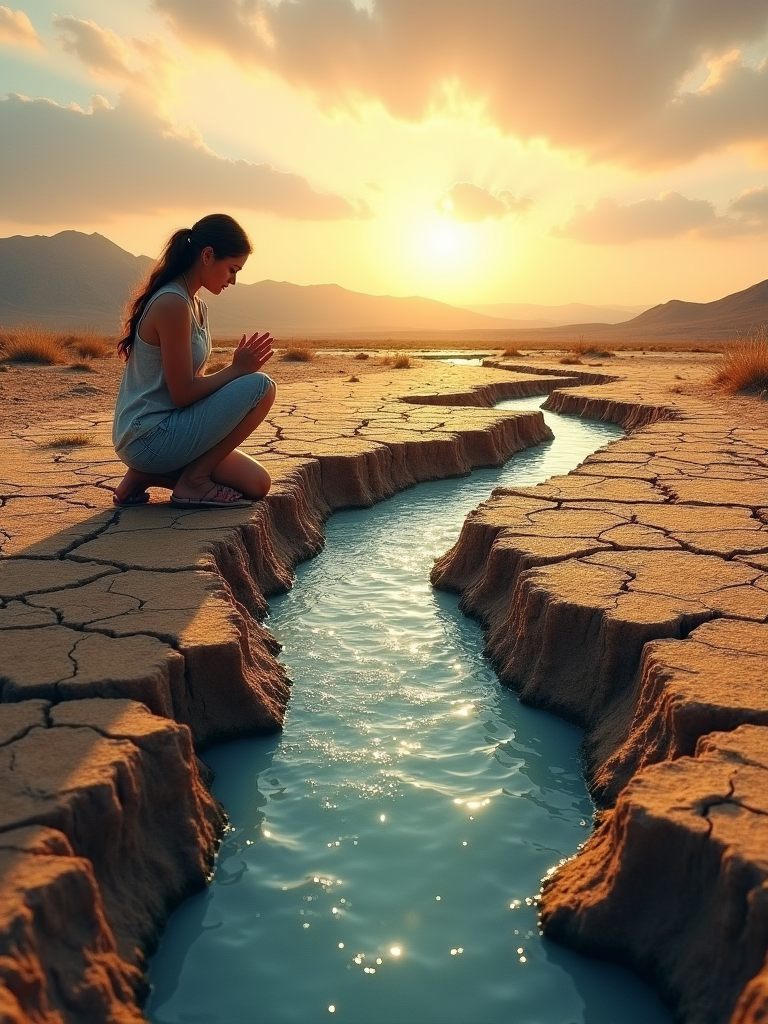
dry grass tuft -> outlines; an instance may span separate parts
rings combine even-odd
[[[569,346],[569,352],[577,356],[589,356],[597,358],[608,358],[614,355],[613,351],[600,347],[597,343],[588,341],[581,337],[578,340]]]
[[[576,355],[567,355],[559,359],[559,364],[572,365],[582,365],[583,361]]]
[[[70,364],[70,369],[88,372],[96,372],[90,360],[84,359],[82,360],[78,360]]]
[[[89,333],[81,335],[70,335],[62,338],[61,343],[64,347],[71,349],[82,359],[105,358],[114,354],[116,347],[114,342],[108,338]]]
[[[354,359],[359,360],[368,360],[370,357],[368,353],[363,351],[359,351],[354,357]]]
[[[285,350],[281,358],[284,361],[308,362],[313,360],[317,354],[314,348],[299,346],[291,346]]]
[[[764,324],[750,335],[730,342],[723,348],[721,358],[713,367],[711,382],[732,393],[742,391],[755,391],[763,394],[768,391],[768,328]]]
[[[0,332],[0,360],[7,362],[20,362],[52,365],[59,364],[74,358],[76,363],[84,364],[88,360],[96,358],[104,358],[113,354],[115,350],[115,344],[111,339],[91,332],[85,332],[81,334],[61,334],[33,324],[26,324]]]
[[[61,344],[54,333],[32,325],[22,325],[9,332],[0,334],[0,360],[7,362],[17,362],[49,365],[58,364],[65,360]]]
[[[42,446],[47,448],[70,447],[81,447],[96,444],[91,436],[83,432],[77,433],[57,435],[53,437]]]
[[[381,365],[391,366],[396,369],[409,368],[413,365],[411,359],[406,353],[398,353],[391,356],[385,356],[381,361]]]
[[[502,353],[502,358],[506,358],[519,357],[524,354],[517,348],[513,347],[505,349]]]

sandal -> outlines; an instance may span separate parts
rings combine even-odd
[[[118,499],[116,494],[113,494],[113,504],[118,507],[125,507],[138,506],[146,504],[150,501],[150,494],[144,491],[137,494],[131,495],[122,500]]]
[[[215,484],[202,498],[183,498],[172,494],[170,500],[171,505],[178,508],[191,509],[232,508],[247,508],[254,504],[252,500],[244,499],[241,493],[227,486]]]

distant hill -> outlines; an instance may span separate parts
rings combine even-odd
[[[16,236],[0,238],[0,325],[32,321],[57,330],[92,328],[109,333],[117,333],[122,309],[133,287],[153,262],[149,257],[132,255],[100,234],[87,234],[71,230],[51,236]]]
[[[253,284],[239,284],[216,297],[206,295],[212,328],[219,335],[236,334],[245,330],[268,329],[279,337],[339,335],[411,331],[449,332],[459,330],[495,330],[518,327],[516,323],[500,318],[490,317],[434,300],[418,297],[375,296],[351,291],[334,284],[304,286],[267,280]]]
[[[576,303],[552,306],[521,303],[502,303],[498,304],[479,304],[469,305],[465,308],[487,315],[514,320],[524,320],[528,323],[518,323],[518,327],[547,327],[599,322],[612,324],[628,320],[648,309],[649,305],[621,306],[599,306]]]
[[[153,261],[148,256],[133,256],[100,234],[65,231],[53,236],[14,236],[0,239],[0,326],[32,321],[59,330],[91,328],[108,333],[118,333],[122,310],[131,292]],[[362,332],[496,330],[520,325],[421,297],[400,298],[356,293],[334,285],[301,286],[284,282],[265,281],[249,285],[240,284],[217,297],[207,295],[213,333],[233,337],[245,330],[267,329],[283,337]]]
[[[652,307],[623,325],[624,329],[639,333],[653,331],[656,336],[717,337],[730,337],[737,333],[744,333],[762,324],[768,324],[768,279],[709,303],[696,303],[674,300]]]
[[[616,324],[588,323],[525,331],[513,330],[505,340],[521,342],[527,339],[538,342],[560,342],[581,337],[587,340],[616,341],[719,341],[745,335],[761,325],[768,325],[768,279],[709,303],[698,303],[673,300],[648,309],[632,319]]]

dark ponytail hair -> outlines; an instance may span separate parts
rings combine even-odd
[[[201,219],[190,229],[178,229],[169,239],[160,257],[151,269],[147,278],[138,287],[127,306],[124,327],[124,335],[117,344],[118,353],[127,360],[133,346],[137,327],[150,298],[159,289],[184,273],[194,265],[203,250],[208,247],[212,248],[216,259],[230,258],[252,253],[252,245],[244,230],[234,219],[225,214],[212,214]]]

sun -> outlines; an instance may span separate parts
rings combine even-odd
[[[380,219],[380,244],[376,252],[376,258],[393,266],[400,283],[398,290],[401,294],[418,294],[450,303],[459,302],[474,293],[487,289],[489,281],[499,275],[499,266],[508,270],[512,248],[509,239],[497,223],[476,223],[456,220],[447,209],[426,209],[414,203],[392,211],[392,216]]]
[[[437,213],[413,220],[408,231],[410,238],[410,275],[416,287],[431,296],[450,302],[455,300],[456,296],[474,287],[478,279],[482,279],[488,272],[488,259],[492,248],[481,225],[456,221],[452,217]]]
[[[412,220],[409,226],[410,246],[414,267],[424,279],[438,279],[456,278],[471,273],[477,263],[480,239],[474,225],[458,222],[449,216],[437,213]]]
[[[427,222],[421,229],[420,246],[425,254],[431,261],[450,266],[457,266],[464,262],[468,257],[471,246],[471,240],[461,225],[450,219],[444,217],[437,220]]]

